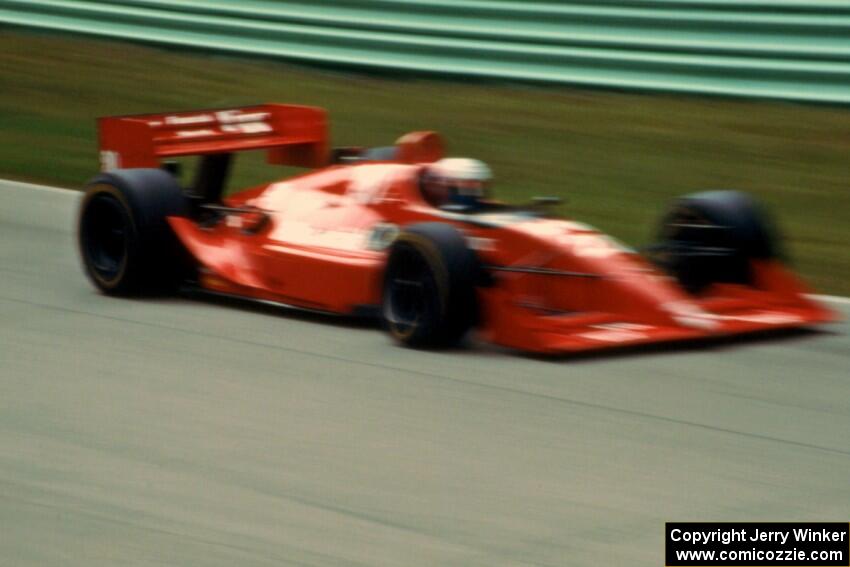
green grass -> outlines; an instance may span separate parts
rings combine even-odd
[[[735,188],[753,192],[769,205],[783,227],[794,264],[820,291],[850,295],[850,110],[758,101],[595,92],[406,79],[400,80],[304,69],[269,61],[249,61],[168,51],[121,43],[65,37],[48,37],[7,30],[0,34],[0,176],[78,187],[97,170],[94,118],[102,115],[165,111],[266,102],[286,102],[323,106],[330,111],[335,145],[386,145],[408,130],[437,129],[448,139],[450,154],[477,157],[489,162],[497,174],[497,193],[507,200],[524,200],[534,195],[559,195],[565,199],[564,212],[637,246],[648,241],[661,210],[674,195],[711,188]],[[269,173],[267,169],[248,161],[236,182],[248,184]]]

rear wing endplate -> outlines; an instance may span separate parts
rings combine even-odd
[[[306,167],[319,167],[327,164],[329,158],[327,125],[325,111],[315,107],[275,104],[266,104],[239,108],[100,118],[98,124],[101,169],[160,167],[162,160],[183,156],[220,154],[252,150],[268,150],[268,163]]]

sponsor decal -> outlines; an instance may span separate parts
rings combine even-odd
[[[119,153],[114,151],[101,151],[99,155],[101,171],[105,172],[110,170],[119,169],[121,166],[121,158]]]
[[[769,325],[783,325],[799,323],[804,321],[803,317],[794,314],[768,310],[757,311],[738,315],[718,314],[707,312],[694,303],[685,301],[665,303],[662,308],[673,316],[674,320],[680,325],[708,330],[716,328],[720,322],[739,322]]]
[[[220,128],[222,132],[229,133],[256,134],[272,132],[273,130],[271,126],[264,122],[253,122],[251,123],[243,123],[230,125],[228,124],[222,125]]]
[[[682,326],[705,331],[711,331],[717,328],[718,324],[714,319],[711,313],[707,312],[694,303],[687,301],[677,301],[665,303],[661,305],[661,309],[671,314],[672,319],[678,324]]]
[[[778,325],[798,323],[803,321],[803,318],[798,315],[771,311],[762,311],[764,312],[742,315],[716,315],[715,318],[721,320],[746,322],[773,325]]]
[[[496,251],[496,240],[491,238],[468,236],[466,236],[467,245],[473,250],[480,251]]]
[[[164,117],[164,123],[167,125],[177,126],[207,124],[215,122],[215,117],[210,114],[202,114],[198,115],[172,115]]]
[[[174,135],[180,138],[192,138],[225,134],[259,134],[272,132],[274,128],[266,122],[271,118],[271,113],[262,111],[258,112],[246,112],[240,109],[232,109],[206,113],[182,115],[167,115],[162,118],[148,121],[150,127],[173,126],[207,126],[207,128],[176,130]]]
[[[628,342],[649,338],[646,331],[652,329],[652,326],[639,324],[623,323],[616,323],[596,325],[589,327],[596,330],[579,334],[577,336],[583,338],[596,341],[613,343]]]
[[[220,111],[215,114],[216,119],[222,124],[233,124],[253,122],[260,122],[268,120],[271,116],[271,114],[267,112],[261,112],[247,113],[237,109],[238,110],[228,110]]]
[[[390,223],[378,223],[373,227],[371,232],[368,237],[367,244],[367,248],[371,250],[384,250],[390,247],[400,233],[400,229],[397,225]]]
[[[213,136],[217,134],[216,130],[207,129],[202,130],[183,130],[175,132],[175,135],[180,138],[193,138],[198,137]]]

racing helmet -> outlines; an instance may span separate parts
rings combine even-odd
[[[427,166],[423,173],[421,186],[423,195],[428,202],[436,207],[448,205],[475,206],[487,197],[489,185],[492,178],[492,172],[488,165],[479,160],[468,158],[445,158]]]

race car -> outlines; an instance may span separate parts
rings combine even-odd
[[[434,348],[458,345],[473,329],[480,339],[510,348],[537,353],[563,354],[640,344],[695,339],[811,325],[833,320],[836,315],[809,298],[806,288],[782,262],[776,235],[761,207],[747,195],[731,191],[713,191],[681,197],[663,214],[657,242],[639,253],[586,224],[550,215],[547,198],[522,208],[497,201],[490,195],[490,167],[472,158],[445,158],[443,140],[436,132],[411,132],[391,146],[378,148],[330,148],[325,110],[305,106],[269,104],[240,108],[101,118],[98,124],[102,171],[88,183],[78,219],[78,240],[84,269],[94,285],[107,295],[142,295],[188,288],[326,313],[380,317],[394,340],[411,347]],[[264,150],[269,163],[307,168],[306,173],[238,191],[225,190],[234,154],[250,150]],[[200,155],[194,181],[182,187],[172,159]]]

